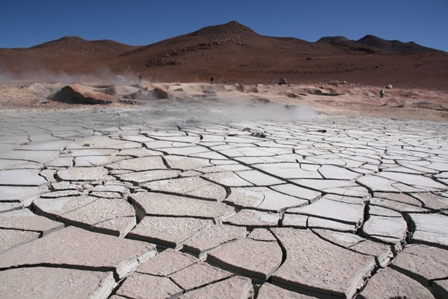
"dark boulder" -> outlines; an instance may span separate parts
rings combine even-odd
[[[152,93],[153,97],[153,98],[158,99],[169,99],[169,95],[168,92],[158,87],[157,87],[155,88],[154,89]]]
[[[283,85],[287,84],[287,80],[283,77],[282,76],[279,80],[278,85]]]

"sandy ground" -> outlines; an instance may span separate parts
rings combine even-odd
[[[315,112],[331,115],[363,115],[402,119],[418,119],[444,121],[448,120],[448,91],[419,89],[385,89],[386,93],[382,99],[379,94],[382,87],[351,84],[335,86],[323,83],[303,85],[290,84],[286,85],[248,85],[244,86],[200,83],[143,83],[133,86],[143,90],[152,90],[157,87],[168,93],[169,99],[159,100],[149,99],[130,101],[121,101],[123,95],[117,94],[115,102],[105,105],[91,105],[69,104],[51,100],[51,96],[46,97],[29,89],[33,82],[14,81],[0,82],[0,110],[4,112],[13,111],[49,111],[54,110],[107,108],[126,109],[144,109],[162,106],[168,107],[181,105],[188,109],[200,109],[209,111],[221,107],[219,112],[229,117],[239,114],[244,117],[263,119],[263,117],[271,118],[280,111],[290,110],[289,117],[294,118],[294,114],[300,113],[297,117],[304,117],[310,112],[303,107],[312,108]],[[41,83],[52,95],[66,85],[62,83]],[[100,91],[110,85],[98,83],[83,83],[83,85]]]

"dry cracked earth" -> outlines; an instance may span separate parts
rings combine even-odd
[[[0,297],[7,298],[392,298],[448,298],[448,123],[438,122],[359,117],[321,116],[311,120],[279,121],[202,121],[197,118],[183,119],[172,110],[157,109],[135,110],[93,109],[95,110],[28,113],[1,113],[0,125]]]

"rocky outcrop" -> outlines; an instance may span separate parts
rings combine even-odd
[[[53,100],[73,104],[85,104],[89,105],[100,104],[108,104],[112,103],[115,99],[113,96],[96,91],[89,87],[78,84],[72,84],[64,87],[51,98]]]
[[[51,92],[41,84],[39,83],[34,83],[30,85],[27,88],[28,91],[38,95],[45,98],[49,98],[51,96]]]
[[[237,83],[236,85],[235,83],[235,86],[236,90],[241,92],[245,92],[245,86],[242,84]]]
[[[168,92],[160,88],[156,87],[153,91],[152,94],[155,99],[168,99],[169,97],[169,96]]]

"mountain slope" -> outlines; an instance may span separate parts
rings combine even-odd
[[[104,74],[130,76],[135,79],[139,76],[151,81],[209,82],[212,76],[217,82],[268,83],[277,82],[281,76],[294,83],[338,80],[364,84],[438,88],[448,89],[448,54],[412,43],[402,43],[398,41],[389,41],[368,35],[357,41],[353,41],[343,37],[325,37],[316,42],[310,42],[294,38],[281,38],[260,35],[251,29],[234,21],[225,24],[205,27],[194,32],[175,37],[142,47],[135,47],[107,40],[97,41],[87,41],[78,37],[67,37],[46,43],[27,49],[0,49],[0,68],[8,73],[26,78],[30,73],[43,70],[57,74],[93,74],[101,77]]]
[[[392,41],[382,39],[372,35],[367,35],[362,38],[356,41],[356,43],[363,45],[374,47],[384,52],[390,52],[394,53],[405,52],[432,52],[437,50],[419,45],[413,42],[404,43],[397,40],[390,40]]]

